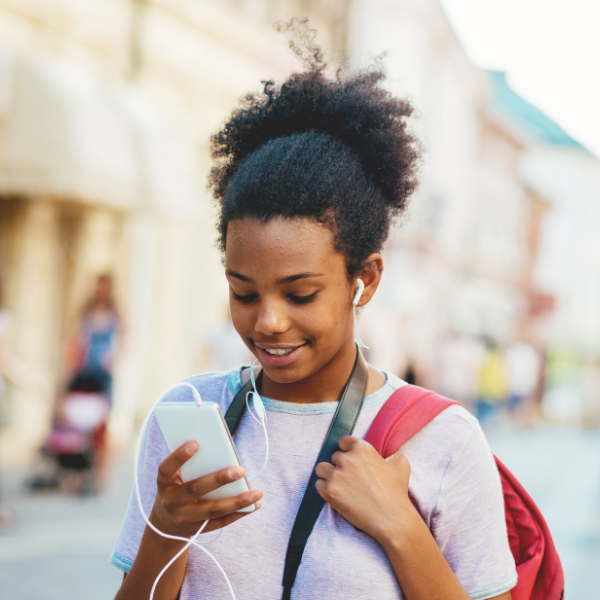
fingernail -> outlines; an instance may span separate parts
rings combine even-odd
[[[197,451],[198,447],[197,443],[193,441],[191,441],[186,443],[185,448],[186,453],[190,454],[191,455],[195,453]]]
[[[241,476],[241,472],[239,468],[238,467],[234,467],[230,469],[229,468],[228,474],[229,478],[233,480],[238,480]]]
[[[249,499],[251,503],[254,503],[258,501],[260,497],[260,493],[258,491],[254,491],[250,494]]]

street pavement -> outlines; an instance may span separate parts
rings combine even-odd
[[[15,525],[7,533],[0,533],[0,600],[108,600],[113,599],[122,579],[122,573],[110,564],[109,560],[122,520],[129,496],[132,469],[128,459],[114,465],[106,490],[100,495],[83,497],[60,495],[55,493],[29,494],[22,486],[23,474],[10,473],[4,477],[3,501],[15,516]]]
[[[109,564],[109,558],[125,509],[131,485],[131,466],[128,458],[115,464],[110,481],[104,493],[98,497],[77,498],[53,494],[29,495],[21,485],[22,475],[12,473],[5,477],[4,496],[6,503],[17,517],[13,530],[0,534],[0,599],[5,600],[106,600],[113,598],[121,580],[122,574]],[[600,462],[600,431],[577,431],[543,428],[534,431],[502,427],[486,432],[493,450],[523,483],[541,508],[551,528],[564,565],[567,583],[565,597],[569,600],[597,600],[600,596]]]

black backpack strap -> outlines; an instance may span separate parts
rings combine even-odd
[[[246,384],[242,386],[242,387],[234,397],[230,405],[227,410],[224,418],[232,437],[236,429],[246,408],[246,397],[247,393],[253,391],[252,382],[251,377]],[[262,369],[256,378],[257,387],[259,387],[262,379]]]
[[[341,437],[352,433],[362,406],[368,383],[368,365],[357,347],[357,354],[351,375],[345,387],[315,465],[324,462],[330,462],[333,454],[339,449],[338,442]],[[313,470],[292,529],[285,560],[283,583],[283,600],[290,600],[291,593],[306,544],[319,516],[324,502],[314,486],[318,478]],[[231,434],[233,435],[246,408],[246,394],[254,389],[250,379],[235,396],[225,415],[225,420]],[[257,377],[257,388],[262,376],[262,370]]]
[[[357,347],[357,356],[351,376],[347,383],[315,465],[322,462],[330,462],[333,454],[339,449],[338,442],[341,437],[352,433],[362,405],[366,391],[368,380],[368,366]],[[312,473],[292,529],[285,560],[284,573],[282,584],[284,588],[282,600],[290,600],[291,593],[307,542],[325,502],[316,490],[315,484],[318,478],[313,468]]]

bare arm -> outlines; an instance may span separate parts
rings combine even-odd
[[[250,513],[235,512],[254,503],[260,508],[261,490],[251,490],[233,498],[218,500],[200,500],[205,494],[242,477],[244,472],[242,467],[231,467],[186,483],[181,482],[178,469],[198,451],[196,442],[187,442],[161,462],[157,479],[157,492],[153,508],[149,518],[151,523],[164,533],[187,538],[195,534],[205,521],[210,520],[204,531],[213,531],[228,525]],[[140,545],[138,553],[130,571],[125,578],[114,600],[148,600],[154,581],[162,569],[184,546],[184,542],[167,539],[157,534],[150,528],[146,527]],[[154,596],[155,600],[176,600],[183,581],[188,554],[186,550],[162,576]]]
[[[339,441],[340,450],[333,455],[331,463],[320,463],[317,467],[318,480],[316,486],[322,497],[353,525],[372,536],[384,548],[407,600],[471,600],[469,596],[452,571],[431,533],[410,500],[408,494],[408,483],[410,472],[410,464],[400,451],[384,461],[368,442],[349,436],[344,436]],[[496,600],[511,600],[510,591],[496,597]]]
[[[379,540],[387,554],[405,596],[407,600],[422,600],[434,598],[441,600],[470,600],[470,596],[466,592],[450,568],[441,551],[423,520],[411,504],[413,514],[403,525],[401,529],[395,532],[391,530],[387,531]],[[495,600],[511,600],[511,593],[509,591],[499,596],[495,596]]]

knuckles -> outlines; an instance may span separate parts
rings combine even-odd
[[[218,518],[222,516],[223,512],[217,505],[212,505],[208,510],[208,517],[210,520]]]
[[[175,505],[171,498],[165,498],[162,502],[162,504],[164,508],[168,513],[172,513],[175,509]]]
[[[341,452],[337,457],[337,462],[336,466],[339,468],[343,468],[344,466],[348,466],[349,460],[347,453]]]
[[[179,527],[183,527],[187,525],[186,521],[181,514],[175,514],[172,518],[173,522]]]
[[[167,480],[169,476],[168,469],[164,464],[165,463],[161,462],[158,469],[157,482],[159,485],[161,481]]]
[[[201,494],[201,492],[200,487],[197,481],[193,479],[188,485],[188,493],[194,497],[202,495]]]

